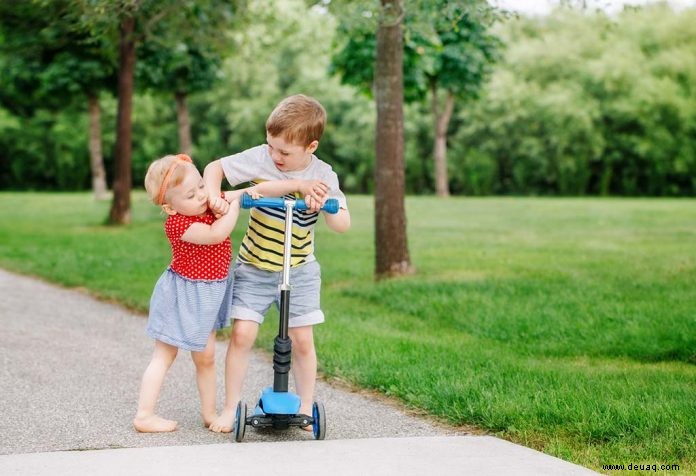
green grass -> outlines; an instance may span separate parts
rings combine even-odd
[[[353,227],[350,233],[336,236],[321,226],[317,233],[317,254],[322,265],[323,285],[322,303],[328,322],[315,330],[321,370],[326,375],[382,392],[454,425],[473,425],[545,452],[601,471],[602,464],[678,464],[684,473],[696,471],[696,200],[632,199],[408,198],[409,247],[417,275],[374,283],[373,206],[372,197],[350,197]],[[0,193],[0,266],[43,277],[68,286],[84,287],[96,294],[145,311],[154,282],[170,260],[159,211],[147,203],[143,194],[134,194],[133,224],[123,228],[102,226],[110,204],[93,202],[88,194],[49,194]],[[263,326],[259,346],[269,348],[276,329],[274,318]],[[232,238],[238,243],[244,227],[239,226]]]

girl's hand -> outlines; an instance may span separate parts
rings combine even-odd
[[[226,214],[229,210],[229,202],[221,197],[217,196],[218,197],[210,197],[208,203],[209,207],[216,217],[219,217]],[[227,194],[227,192],[224,193]]]

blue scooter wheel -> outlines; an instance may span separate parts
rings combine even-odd
[[[323,404],[315,401],[313,404],[312,415],[314,421],[313,426],[313,432],[315,440],[324,440],[326,435],[326,422],[325,409]]]
[[[234,438],[236,442],[241,442],[244,438],[246,422],[247,410],[247,404],[240,401],[237,406],[235,418],[234,429]]]

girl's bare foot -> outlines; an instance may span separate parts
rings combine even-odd
[[[148,433],[165,432],[170,432],[175,430],[177,426],[177,421],[165,419],[156,415],[150,415],[143,417],[136,417],[133,421],[133,425],[138,432]]]
[[[209,425],[209,429],[214,432],[228,433],[232,431],[236,414],[236,410],[230,410],[224,409],[220,416],[219,416]]]

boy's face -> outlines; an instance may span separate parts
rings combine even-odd
[[[307,146],[298,145],[287,141],[281,136],[273,136],[267,134],[268,151],[276,167],[281,171],[286,172],[302,170],[308,166],[311,160],[311,154],[317,149],[318,141],[314,141]]]

